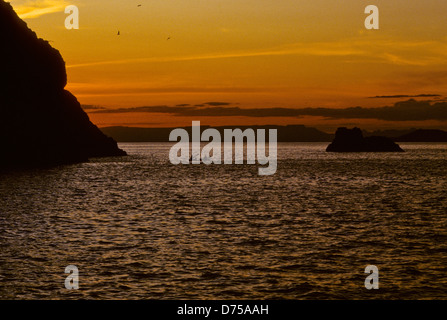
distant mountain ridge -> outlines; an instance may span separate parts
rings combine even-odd
[[[267,125],[265,126],[228,126],[212,127],[219,131],[223,137],[224,129],[233,129],[238,128],[242,130],[250,128],[255,130],[260,129],[278,129],[278,142],[328,142],[333,139],[333,135],[326,133],[315,128],[307,127],[303,125],[289,125],[285,126]],[[117,142],[168,142],[170,133],[174,128],[147,128],[129,127],[116,126],[101,128],[102,132],[107,135],[114,138]],[[211,127],[208,126],[201,126],[201,131]],[[191,127],[184,127],[185,130],[191,133]]]
[[[259,129],[278,129],[278,142],[329,142],[333,140],[335,135],[324,132],[315,128],[309,127],[302,125],[289,125],[285,126],[268,125],[264,126],[225,126],[215,127],[222,135],[224,129],[229,129],[240,128],[242,131],[248,128]],[[102,132],[120,142],[168,142],[170,133],[174,128],[148,128],[117,126],[100,128]],[[394,141],[399,142],[447,142],[447,132],[442,130],[422,129],[397,129],[393,130],[379,130],[372,132],[363,130],[364,137],[377,136],[382,136],[390,138]],[[190,133],[192,127],[183,127]],[[202,131],[210,126],[201,126]]]
[[[419,129],[414,131],[396,138],[393,140],[400,142],[447,142],[447,132],[442,130],[430,129]]]
[[[396,129],[378,130],[370,131],[366,130],[362,130],[363,134],[365,137],[376,136],[382,136],[394,139],[417,130],[416,128],[412,128],[410,129]]]

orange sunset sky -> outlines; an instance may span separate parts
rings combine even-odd
[[[447,129],[447,0],[410,1],[406,0],[187,0],[11,0],[14,9],[40,37],[50,41],[51,45],[60,51],[66,63],[68,78],[67,88],[77,97],[94,123],[101,127],[116,125],[148,127],[165,127],[190,125],[193,119],[208,125],[303,124],[330,131],[341,125],[375,129],[426,127]],[[372,4],[380,9],[380,30],[368,30],[364,27],[365,7]],[[66,30],[64,23],[67,16],[63,11],[68,4],[79,7],[80,30]],[[335,114],[330,110],[334,108],[343,110]],[[316,113],[308,108],[321,108]]]

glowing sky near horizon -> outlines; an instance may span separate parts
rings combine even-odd
[[[447,94],[447,2],[443,0],[414,1],[402,0],[373,0],[369,1],[347,0],[334,1],[324,0],[126,0],[44,0],[40,1],[12,0],[11,3],[17,12],[40,37],[52,41],[51,45],[58,49],[66,61],[68,77],[67,89],[73,92],[81,103],[111,108],[160,105],[199,104],[208,101],[230,102],[243,108],[284,107],[329,107],[337,108],[357,106],[369,107],[390,105],[398,100],[367,99],[372,96],[383,95]],[[190,124],[191,118],[156,114],[90,114],[92,121],[101,126],[113,125],[166,126]],[[313,117],[297,118],[266,118],[204,117],[201,123],[218,124],[268,124],[301,123],[325,127],[350,124],[355,121],[327,120]],[[370,3],[380,8],[380,30],[365,30],[364,25],[364,9]],[[64,28],[65,5],[77,5],[80,12],[80,30],[68,30]],[[361,120],[368,127],[385,127],[419,125],[418,123]],[[445,127],[445,122],[431,122],[424,125]]]

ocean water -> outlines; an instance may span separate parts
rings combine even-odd
[[[337,154],[325,152],[326,143],[278,143],[278,172],[272,176],[257,175],[258,165],[171,165],[168,158],[170,143],[126,143],[119,146],[129,152],[129,157],[96,159],[85,163],[38,170],[23,170],[0,173],[0,299],[400,299],[447,299],[447,144],[401,144],[406,153],[365,153]],[[376,265],[379,270],[379,290],[367,290],[364,286],[366,265]],[[79,290],[66,290],[64,284],[68,264],[79,268]]]

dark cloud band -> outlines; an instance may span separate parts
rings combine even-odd
[[[390,121],[419,121],[432,120],[447,121],[447,102],[418,101],[411,99],[406,101],[398,102],[391,106],[387,106],[375,108],[353,107],[340,109],[326,108],[243,108],[231,106],[211,106],[208,104],[202,107],[194,106],[175,107],[165,106],[150,106],[130,108],[98,110],[94,113],[136,113],[134,112],[171,114],[175,116],[198,117],[230,117],[234,116],[257,117],[298,117],[309,116],[322,117],[330,119],[372,119]]]
[[[416,98],[437,97],[441,97],[441,95],[437,94],[421,94],[417,95],[387,95],[370,97],[368,98],[375,99],[384,99],[407,98]]]

